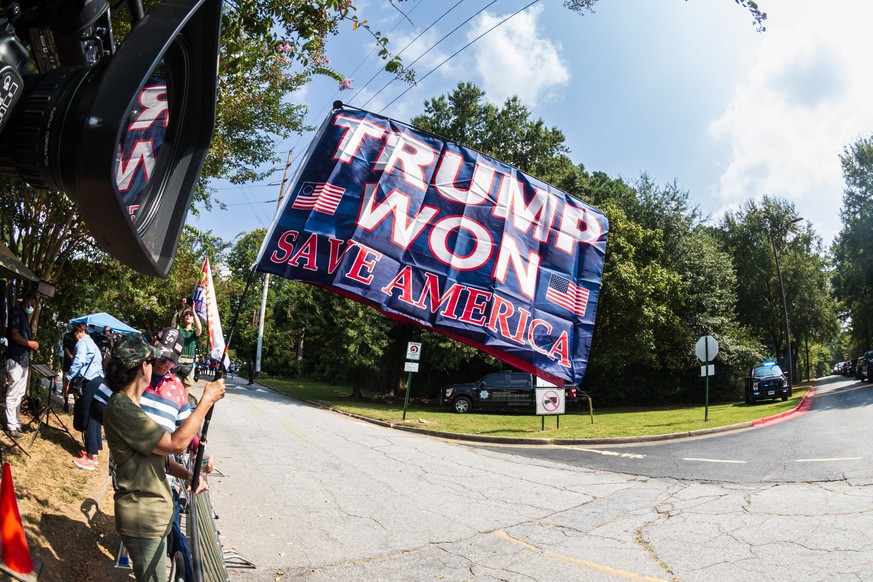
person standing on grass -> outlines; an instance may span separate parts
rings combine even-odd
[[[19,305],[14,306],[9,315],[8,331],[9,335],[9,344],[6,363],[6,370],[8,377],[8,383],[5,402],[6,414],[6,424],[9,436],[17,440],[25,435],[21,432],[20,407],[26,391],[29,368],[29,362],[30,352],[39,349],[39,343],[31,339],[30,318],[37,305],[36,292],[32,291],[25,294]]]
[[[102,448],[102,433],[100,424],[91,420],[90,415],[90,406],[95,394],[103,380],[103,357],[99,348],[94,340],[89,336],[87,324],[78,323],[73,326],[73,333],[76,343],[73,360],[65,378],[67,386],[75,376],[82,376],[84,380],[82,391],[74,407],[74,427],[82,432],[84,436],[85,450],[80,452],[79,456],[73,457],[72,462],[81,469],[93,471],[97,465],[97,459],[99,452]]]
[[[62,343],[63,354],[62,371],[64,374],[63,399],[64,402],[63,407],[63,412],[69,412],[69,401],[68,403],[70,382],[65,379],[73,360],[77,342],[72,328],[63,334]]]
[[[223,380],[208,383],[198,406],[173,433],[167,431],[147,415],[141,407],[142,394],[151,382],[153,364],[160,356],[160,350],[152,346],[139,334],[131,334],[119,339],[107,366],[107,380],[113,393],[104,411],[104,423],[108,444],[116,465],[114,505],[116,528],[132,560],[136,581],[164,581],[167,575],[167,539],[173,516],[173,498],[165,473],[190,482],[193,476],[190,471],[168,461],[170,455],[183,453],[200,427],[210,407],[225,395]]]

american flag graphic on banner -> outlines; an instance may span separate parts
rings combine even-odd
[[[585,315],[589,294],[588,290],[575,284],[572,281],[552,273],[547,290],[546,299],[580,316]]]
[[[331,215],[335,213],[345,191],[345,189],[328,183],[304,182],[297,196],[292,205],[292,209],[305,210],[313,210]]]

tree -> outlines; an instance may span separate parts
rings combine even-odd
[[[738,282],[737,314],[740,323],[750,328],[758,339],[768,347],[768,355],[784,358],[785,335],[782,301],[771,240],[772,235],[779,254],[792,339],[792,361],[798,366],[798,349],[804,345],[825,343],[836,331],[836,307],[829,291],[827,262],[821,242],[809,225],[793,223],[798,217],[792,204],[782,199],[764,196],[761,202],[749,201],[735,212],[727,214],[720,223],[720,236],[724,248],[731,255]]]
[[[873,258],[873,231],[869,228],[873,221],[873,136],[860,139],[844,149],[841,159],[845,187],[840,215],[843,226],[834,243],[833,250],[836,269],[833,278],[834,292],[842,307],[842,319],[847,322],[852,345],[851,357],[856,357],[873,344]]]
[[[477,149],[557,186],[569,194],[598,206],[609,218],[610,234],[585,387],[600,403],[669,401],[688,397],[696,369],[693,359],[693,345],[702,332],[715,334],[726,345],[724,361],[733,372],[720,375],[718,387],[724,396],[736,387],[736,378],[759,353],[759,348],[733,316],[735,281],[720,270],[730,261],[703,228],[699,211],[688,204],[689,195],[674,183],[660,188],[645,175],[633,186],[599,173],[587,174],[582,166],[573,164],[568,156],[562,132],[532,118],[529,111],[514,97],[507,99],[502,108],[485,101],[485,93],[473,84],[461,83],[452,93],[425,101],[425,113],[412,119],[413,125]]]

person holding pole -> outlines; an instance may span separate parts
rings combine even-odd
[[[182,338],[183,346],[182,353],[179,358],[179,364],[190,364],[195,362],[197,341],[202,333],[202,324],[200,318],[192,308],[187,305],[187,300],[183,297],[180,309],[174,313],[171,324],[172,327],[176,327],[179,331]],[[194,376],[196,380],[197,375],[196,370]]]
[[[161,355],[160,350],[152,346],[140,334],[129,334],[118,341],[107,366],[106,379],[113,392],[104,412],[104,428],[111,453],[116,464],[115,493],[115,510],[116,528],[132,560],[136,581],[166,579],[166,544],[173,516],[173,497],[165,475],[168,471],[176,477],[189,481],[194,476],[180,465],[169,463],[168,455],[180,454],[189,446],[213,404],[225,396],[224,380],[207,383],[197,408],[173,433],[168,432],[146,414],[140,406],[142,394],[150,384],[154,363]]]

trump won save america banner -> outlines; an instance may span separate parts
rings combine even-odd
[[[587,363],[606,250],[608,222],[601,212],[528,175],[476,151],[426,134],[399,122],[360,110],[334,109],[322,125],[260,250],[257,270],[320,286],[371,306],[393,318],[418,324],[476,347],[513,366],[560,385],[581,380]]]

